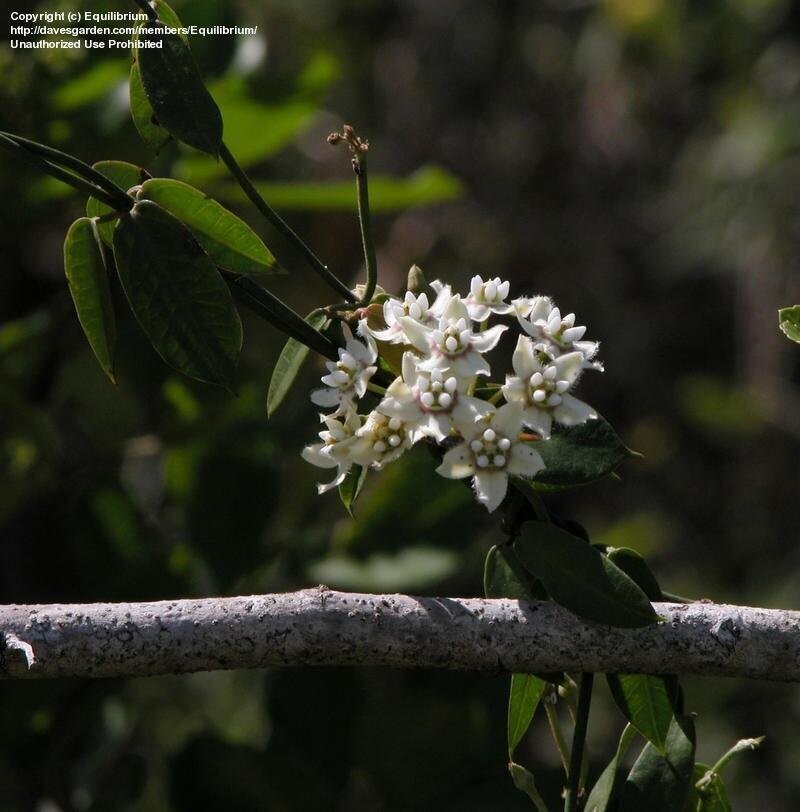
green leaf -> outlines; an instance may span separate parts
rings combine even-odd
[[[629,723],[623,731],[615,754],[598,779],[587,800],[585,807],[585,812],[607,812],[611,807],[617,787],[617,776],[620,764],[636,733],[636,729]]]
[[[793,305],[795,306],[783,308],[779,310],[779,323],[780,329],[784,332],[787,337],[796,342],[800,343],[800,305]]]
[[[721,776],[706,764],[697,763],[694,767],[692,779],[694,786],[689,798],[693,801],[691,808],[697,812],[731,812],[732,808],[725,789]]]
[[[607,674],[607,680],[614,700],[629,722],[663,754],[665,750],[667,737],[673,716],[673,703],[670,688],[666,680],[660,676],[637,674]]]
[[[217,156],[221,147],[223,126],[220,111],[205,86],[197,66],[187,44],[176,34],[167,34],[161,21],[148,21],[140,31],[137,59],[146,96],[160,125],[175,138],[213,156]]]
[[[519,790],[523,792],[528,796],[535,806],[538,812],[548,812],[547,806],[538,791],[536,787],[533,774],[521,765],[517,764],[512,761],[507,765],[515,786]]]
[[[460,179],[436,165],[428,165],[420,168],[407,178],[401,178],[371,173],[369,178],[370,208],[373,214],[394,212],[434,205],[456,199],[464,195],[464,186]],[[351,212],[354,206],[352,181],[308,182],[280,183],[255,182],[256,189],[275,207],[282,210],[345,211]],[[241,190],[232,185],[226,185],[220,194],[223,199],[242,199]]]
[[[125,191],[132,187],[140,184],[150,177],[144,169],[128,162],[112,160],[95,162],[92,167]],[[87,199],[86,214],[88,218],[101,217],[113,211],[112,207],[91,197]],[[115,222],[97,223],[98,232],[102,240],[108,247],[112,247]]]
[[[120,280],[134,314],[156,350],[167,363],[190,377],[231,388],[242,341],[242,327],[229,290],[209,257],[205,254],[188,229],[169,213],[150,201],[140,201],[120,220],[114,233],[114,253]]]
[[[309,352],[309,347],[291,337],[286,343],[277,360],[271,377],[267,397],[267,417],[272,417],[290,390]],[[324,332],[330,321],[325,314],[314,311],[306,317],[306,321],[314,328]]]
[[[347,474],[344,480],[339,486],[338,490],[341,501],[350,516],[353,517],[353,506],[363,486],[368,471],[368,467],[353,464]]]
[[[666,743],[666,755],[661,755],[651,743],[646,744],[631,771],[622,792],[620,812],[641,812],[646,809],[655,812],[682,812],[691,787],[694,761],[695,737],[693,718],[686,716],[675,716],[671,724]]]
[[[152,107],[147,97],[141,77],[138,62],[134,61],[131,67],[129,81],[129,95],[131,115],[136,129],[143,140],[154,149],[156,155],[171,138],[170,133],[159,124]]]
[[[657,580],[641,555],[632,548],[608,548],[607,553],[608,558],[638,585],[651,601],[663,601],[663,595]]]
[[[64,245],[64,267],[69,288],[82,329],[102,369],[112,382],[116,383],[114,372],[114,353],[116,338],[115,317],[110,292],[107,269],[105,265],[102,246],[92,220],[84,217],[75,221],[68,230]]]
[[[608,476],[625,460],[635,455],[622,442],[608,422],[599,417],[580,425],[572,427],[555,426],[550,439],[546,442],[536,443],[536,449],[541,455],[546,467],[530,484],[535,490],[556,491],[585,485]]]
[[[176,217],[188,227],[216,265],[231,271],[244,274],[273,274],[282,272],[274,257],[254,231],[241,219],[202,192],[189,185],[177,180],[158,178],[144,183],[139,198],[151,200]]]
[[[629,577],[606,557],[584,541],[551,524],[527,522],[514,546],[525,568],[542,581],[546,590],[554,600],[577,615],[589,620],[614,626],[633,628],[656,622],[657,616],[646,595]]]
[[[508,748],[509,760],[513,760],[513,753],[530,725],[538,705],[547,687],[547,682],[532,674],[514,674],[511,678],[511,684],[509,697],[507,726],[508,734]]]
[[[59,112],[69,112],[80,108],[104,98],[113,92],[119,82],[123,80],[125,73],[125,67],[123,61],[116,59],[109,59],[97,62],[74,78],[67,82],[59,84],[52,96],[53,105]]]
[[[547,594],[538,580],[525,571],[526,581],[524,585],[509,565],[506,557],[511,556],[518,560],[518,555],[512,546],[507,546],[503,552],[497,546],[493,546],[487,554],[484,567],[484,593],[487,598],[507,598],[530,601],[547,599]],[[520,561],[519,569],[524,572]]]

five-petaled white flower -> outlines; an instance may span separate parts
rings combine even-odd
[[[366,344],[354,338],[349,328],[344,324],[343,329],[346,340],[345,348],[338,350],[339,358],[338,362],[329,361],[325,363],[329,373],[321,378],[327,388],[314,390],[311,395],[311,400],[315,405],[325,408],[337,407],[333,415],[338,416],[355,410],[355,401],[363,397],[367,390],[367,385],[372,375],[376,372],[377,348],[371,336],[366,335]],[[361,334],[365,333],[359,324]]]
[[[391,384],[377,409],[387,415],[402,419],[410,431],[413,443],[425,436],[430,436],[440,442],[450,435],[451,430],[461,431],[492,410],[492,406],[486,402],[467,395],[462,384],[455,376],[446,377],[441,370],[436,369],[429,371],[418,369],[416,356],[410,352],[405,352],[402,361],[402,375]]]
[[[454,480],[472,476],[475,493],[479,502],[492,512],[502,503],[507,491],[509,476],[533,477],[545,467],[540,454],[533,448],[531,443],[520,439],[522,428],[522,405],[516,402],[507,404],[479,420],[462,433],[463,440],[444,455],[441,465],[436,469],[438,474]]]
[[[352,464],[350,456],[350,449],[356,439],[355,435],[361,424],[360,419],[354,412],[349,412],[343,421],[327,415],[320,415],[320,418],[327,428],[319,433],[321,443],[307,446],[303,449],[302,456],[308,462],[316,466],[324,468],[338,468],[337,476],[329,483],[316,485],[320,494],[337,487],[343,482]]]
[[[470,288],[470,293],[464,300],[473,321],[482,322],[489,318],[490,314],[504,315],[515,310],[513,305],[504,302],[510,291],[510,282],[504,282],[498,277],[484,281],[481,276],[477,275],[471,279]]]
[[[545,296],[536,296],[530,303],[530,310],[526,316],[517,315],[521,328],[538,343],[549,344],[559,355],[575,351],[581,352],[584,357],[584,367],[603,371],[602,363],[592,360],[598,351],[599,342],[581,340],[587,328],[583,326],[575,326],[576,315],[572,313],[562,317],[560,309],[554,305],[551,299]]]
[[[553,357],[540,345],[536,345],[526,336],[520,336],[512,358],[512,363],[516,376],[508,376],[502,390],[505,401],[522,404],[524,425],[535,431],[544,439],[549,439],[553,421],[566,426],[578,425],[597,417],[597,413],[589,406],[571,395],[569,391],[577,382],[584,364],[584,355],[576,351]]]
[[[417,295],[409,291],[405,293],[403,300],[391,298],[386,300],[383,305],[383,318],[386,325],[386,329],[376,330],[368,328],[368,332],[377,340],[392,343],[407,343],[400,319],[406,317],[428,327],[435,325],[451,295],[449,286],[445,286],[440,289],[434,302],[430,305],[427,294],[423,292]]]
[[[479,374],[490,375],[489,363],[481,356],[496,346],[502,333],[509,328],[505,325],[497,325],[483,332],[473,333],[468,309],[457,293],[450,298],[436,327],[432,330],[407,317],[399,319],[410,343],[427,357],[419,363],[419,369],[430,371],[436,369],[459,378],[470,379]]]
[[[389,416],[377,411],[371,411],[363,425],[356,431],[356,440],[348,450],[351,459],[358,464],[379,470],[387,464],[395,460],[413,444],[410,429],[402,419]]]

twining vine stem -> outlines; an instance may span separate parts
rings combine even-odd
[[[566,785],[564,812],[576,812],[580,790],[580,777],[587,730],[594,676],[590,671],[582,674],[579,690],[578,703]]]

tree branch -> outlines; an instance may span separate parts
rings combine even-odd
[[[0,606],[0,677],[112,677],[288,665],[348,665],[437,668],[491,672],[638,672],[712,675],[800,682],[800,612],[701,603],[685,604],[661,603],[654,605],[664,622],[631,631],[585,622],[551,602],[526,604],[506,599],[464,599],[342,593],[321,587],[300,592],[245,597],[174,600],[145,603],[113,604]]]

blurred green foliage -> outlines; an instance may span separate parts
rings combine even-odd
[[[550,499],[553,510],[578,517],[597,541],[644,552],[667,591],[749,604],[794,607],[800,602],[797,520],[800,355],[776,328],[775,310],[798,299],[800,76],[800,15],[788,0],[717,0],[704,4],[643,0],[521,2],[313,0],[237,4],[189,0],[175,6],[186,23],[259,25],[256,38],[197,37],[191,46],[225,117],[225,138],[266,194],[344,280],[357,281],[361,263],[350,169],[323,137],[347,120],[368,137],[382,286],[397,292],[411,263],[462,288],[473,272],[510,278],[515,292],[548,293],[601,337],[606,373],[584,383],[586,396],[645,459],[625,464],[621,479]],[[63,276],[61,242],[86,201],[0,156],[0,544],[0,602],[126,600],[293,589],[324,581],[331,587],[480,595],[483,558],[498,533],[461,484],[441,481],[421,448],[367,482],[351,520],[333,495],[319,498],[299,448],[316,437],[316,414],[305,394],[320,370],[309,363],[282,410],[266,421],[266,385],[284,338],[249,318],[237,397],[178,378],[166,369],[129,317],[120,319],[116,389],[105,380],[79,330]],[[12,810],[313,809],[526,809],[528,801],[512,787],[505,768],[505,677],[332,669],[213,674],[143,680],[5,684],[1,694],[0,808]],[[0,125],[88,159],[120,159],[191,182],[232,205],[241,202],[215,161],[169,143],[155,157],[139,139],[127,110],[128,55],[71,51],[14,51],[0,42]],[[765,746],[725,775],[738,810],[793,809],[800,797],[796,735],[800,704],[791,687],[687,679],[687,708],[698,711],[698,757],[710,763],[739,735],[769,734]],[[557,756],[538,722],[516,751],[517,761],[536,767],[537,786],[552,804],[559,796]],[[616,749],[618,718],[600,689],[588,746],[598,771]],[[304,313],[326,300],[319,284],[288,263],[289,277],[270,280],[270,287]],[[243,207],[237,209],[282,261],[287,248]]]

